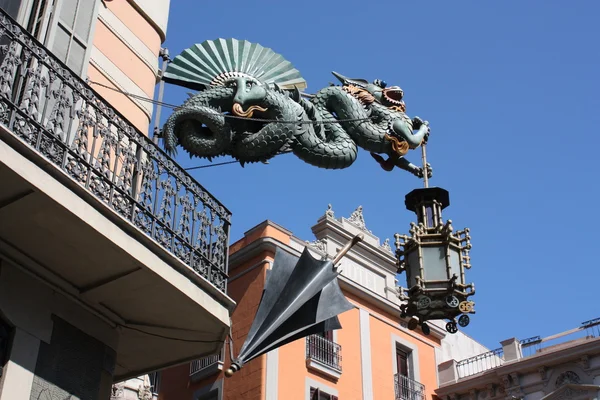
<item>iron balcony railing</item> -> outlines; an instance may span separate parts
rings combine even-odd
[[[395,390],[395,400],[425,400],[425,386],[422,384],[405,376],[398,374],[394,374]]]
[[[327,339],[319,335],[311,335],[307,337],[306,344],[306,358],[309,360],[313,360],[333,369],[340,372],[342,371],[341,360],[342,360],[341,353],[341,345]]]
[[[151,391],[153,395],[154,398],[157,398],[159,396],[161,379],[161,374],[159,371],[155,371],[148,374],[150,382],[151,387]]]
[[[564,345],[569,342],[577,340],[588,340],[600,337],[600,318],[594,319],[582,322],[580,326],[563,332],[543,338],[539,336],[535,336],[527,339],[520,340],[520,345],[522,357],[529,357],[546,351],[550,351]]]
[[[34,158],[39,157],[38,165],[51,164],[65,174],[53,174],[79,185],[121,217],[140,230],[217,287],[222,293],[226,290],[228,241],[230,225],[230,212],[145,135],[139,131],[87,84],[4,12],[0,9],[0,121],[10,132],[8,141],[16,139],[34,151]]]
[[[223,361],[222,354],[216,354],[218,355],[213,355],[205,357],[201,359],[190,362],[190,376],[191,376],[221,361]]]
[[[498,367],[504,363],[503,352],[502,347],[482,354],[457,362],[457,370],[459,378],[464,378],[488,370]]]

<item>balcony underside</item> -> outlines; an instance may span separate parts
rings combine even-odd
[[[24,267],[40,279],[74,299],[116,327],[120,331],[115,377],[119,379],[195,359],[218,352],[229,328],[229,311],[235,303],[170,253],[152,245],[143,233],[136,234],[135,229],[123,229],[125,222],[117,225],[110,215],[112,211],[99,202],[95,203],[76,187],[65,186],[61,171],[43,161],[24,146],[10,142],[11,132],[0,132],[0,256]]]

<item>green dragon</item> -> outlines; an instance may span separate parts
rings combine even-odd
[[[252,74],[243,71],[244,57],[240,55],[237,67],[220,62],[225,66],[217,70],[215,60],[229,52],[229,64],[237,53],[231,50],[237,42],[237,51],[244,44],[256,46],[247,42],[220,39],[220,41],[208,41],[184,52],[171,63],[164,80],[200,90],[176,109],[166,122],[161,133],[167,153],[175,153],[179,144],[193,156],[209,158],[229,155],[241,163],[264,162],[283,152],[292,152],[301,159],[314,166],[330,169],[348,168],[356,159],[359,147],[369,151],[385,170],[390,171],[396,166],[423,178],[424,170],[403,158],[409,149],[414,149],[426,141],[430,132],[428,123],[416,117],[412,119],[406,115],[402,89],[396,86],[389,87],[379,79],[371,83],[361,79],[350,79],[334,72],[342,85],[323,88],[313,95],[302,94],[298,88],[298,78],[289,86],[290,66],[269,69],[268,62],[255,61],[262,69],[255,67]],[[287,80],[269,79],[269,75],[284,76]],[[216,51],[214,43],[220,44],[224,50]],[[193,80],[191,72],[190,60],[194,61]],[[245,71],[253,69],[246,65]],[[389,156],[385,160],[380,154]],[[426,173],[431,174],[429,165]]]

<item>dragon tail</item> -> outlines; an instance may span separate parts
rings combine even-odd
[[[187,108],[183,107],[175,111],[168,119],[165,124],[161,135],[163,139],[166,152],[171,155],[176,154],[176,147],[179,143],[192,154],[201,157],[214,157],[222,154],[230,144],[232,139],[232,134],[228,124],[226,124],[224,116],[220,111],[208,106],[196,106]]]

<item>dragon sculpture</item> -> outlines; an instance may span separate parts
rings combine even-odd
[[[295,68],[281,56],[260,45],[234,39],[219,39],[198,44],[184,51],[170,63],[163,77],[164,81],[199,90],[173,112],[164,125],[161,135],[167,152],[174,153],[179,144],[193,156],[209,158],[230,155],[241,163],[264,162],[283,152],[292,152],[307,163],[321,168],[338,169],[349,167],[356,159],[359,147],[369,151],[385,170],[390,171],[395,166],[422,178],[424,169],[414,165],[404,158],[409,149],[414,149],[426,141],[430,133],[428,123],[416,117],[411,119],[406,115],[402,89],[396,86],[388,87],[381,79],[370,83],[365,80],[348,78],[333,72],[342,85],[331,85],[311,95],[300,93],[307,85]],[[432,173],[428,165],[427,174]]]

